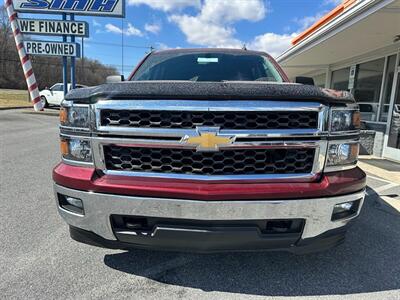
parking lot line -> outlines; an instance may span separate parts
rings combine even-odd
[[[400,187],[400,185],[399,185],[395,183],[389,183],[389,184],[378,187],[374,189],[376,191],[374,192],[380,193],[387,190],[392,189],[390,188]]]
[[[380,176],[379,181],[380,180],[384,181],[380,178],[382,178],[391,183],[394,182],[400,184],[400,172],[393,172],[385,170],[369,164],[368,163],[359,161],[358,166],[362,169],[368,174],[374,174]],[[370,177],[374,179],[379,179],[374,176],[367,175]]]
[[[381,196],[382,201],[383,200],[393,208],[399,212],[400,214],[400,200],[390,197],[386,196],[385,196]]]
[[[368,178],[370,178],[376,180],[377,180],[388,183],[393,183],[393,182],[386,179],[385,179],[378,177],[367,174]]]

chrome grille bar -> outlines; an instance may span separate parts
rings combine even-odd
[[[246,129],[246,131],[240,130],[242,134],[246,134],[269,137],[274,135],[279,137],[288,136],[307,136],[312,135],[317,136],[324,135],[327,131],[326,120],[328,116],[328,108],[317,102],[270,101],[196,101],[190,100],[186,101],[178,100],[163,100],[159,101],[145,100],[107,100],[99,101],[95,106],[95,120],[96,118],[95,131],[99,134],[135,135],[138,136],[160,136],[177,137],[185,135],[190,135],[190,132],[196,131],[196,129],[188,129],[152,128],[134,127],[112,126],[103,126],[101,123],[101,110],[143,110],[150,111],[154,110],[158,111],[163,110],[168,111],[227,112],[248,112],[252,111],[257,112],[276,112],[280,111],[287,112],[295,112],[310,111],[318,113],[318,125],[314,128],[282,129],[274,129],[270,130],[260,129]],[[233,129],[221,129],[221,133],[227,131],[231,133]],[[235,129],[234,134],[239,133]]]
[[[328,116],[329,108],[317,102],[271,101],[228,101],[156,100],[103,100],[92,106],[94,116],[92,144],[95,166],[106,174],[116,175],[194,180],[217,181],[233,181],[237,180],[266,181],[312,181],[322,172],[327,149],[327,143],[324,137],[328,136]],[[282,129],[263,130],[257,129],[250,130],[232,129],[223,129],[219,131],[221,135],[231,135],[237,137],[233,143],[220,147],[221,150],[232,149],[291,149],[308,148],[315,149],[314,161],[311,173],[301,174],[267,174],[245,175],[215,175],[211,176],[203,175],[141,172],[135,171],[107,170],[103,149],[105,145],[113,145],[125,147],[171,148],[176,149],[194,149],[193,145],[181,144],[184,138],[200,135],[197,129],[142,128],[136,127],[102,126],[100,117],[102,109],[113,110],[138,110],[207,111],[231,112],[240,111],[291,111],[296,112],[313,111],[318,113],[318,123],[316,128]]]

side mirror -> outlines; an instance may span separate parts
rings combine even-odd
[[[106,81],[106,83],[116,83],[124,81],[124,76],[122,75],[114,75],[110,76],[107,76]]]
[[[296,76],[295,82],[300,84],[307,85],[315,85],[314,82],[313,78],[309,77],[298,76],[297,78]]]

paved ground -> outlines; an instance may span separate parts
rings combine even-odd
[[[52,192],[51,169],[59,160],[57,118],[53,116],[27,114],[22,111],[0,111],[0,120],[0,299],[90,298],[173,299],[177,298],[194,299],[202,298],[223,299],[234,299],[266,297],[275,299],[288,297],[328,299],[400,299],[400,223],[399,212],[383,202],[374,190],[383,195],[391,195],[395,201],[399,201],[400,188],[378,178],[370,178],[368,196],[361,217],[349,231],[346,243],[339,247],[323,253],[304,256],[296,256],[284,253],[258,253],[199,255],[142,251],[127,252],[106,250],[83,245],[70,240],[65,224],[57,214]]]

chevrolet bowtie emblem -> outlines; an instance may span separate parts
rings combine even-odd
[[[181,143],[187,145],[191,145],[196,146],[196,151],[206,152],[219,151],[219,148],[232,144],[235,140],[235,136],[219,135],[219,128],[208,128],[206,129],[198,128],[198,136],[185,136]]]

